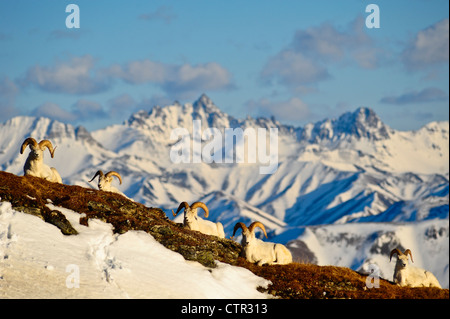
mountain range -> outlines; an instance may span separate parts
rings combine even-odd
[[[390,249],[399,247],[412,249],[416,265],[433,270],[443,286],[448,288],[449,274],[448,260],[449,252],[449,121],[432,122],[416,131],[397,131],[385,124],[371,108],[362,107],[333,119],[326,119],[300,127],[283,125],[274,118],[253,118],[237,119],[221,111],[205,94],[197,100],[183,105],[178,103],[132,114],[126,122],[90,132],[81,126],[77,127],[50,119],[22,116],[13,118],[0,125],[0,170],[22,175],[26,155],[19,155],[19,148],[24,139],[30,136],[38,140],[49,139],[56,148],[53,160],[46,152],[45,162],[59,171],[64,183],[96,188],[96,182],[88,182],[98,170],[119,172],[123,180],[122,185],[115,185],[129,197],[148,206],[161,207],[172,220],[171,209],[176,209],[181,201],[204,201],[210,209],[209,219],[223,223],[227,237],[231,236],[235,223],[241,221],[247,224],[256,220],[263,222],[267,229],[269,240],[287,244],[297,260],[321,264],[334,264],[359,270],[367,268],[370,263],[378,264],[384,277],[392,276],[393,268],[388,259]],[[182,139],[173,137],[173,132],[180,127],[188,134],[191,144],[206,145],[211,141],[195,134],[194,121],[201,121],[201,132],[214,127],[218,136],[224,137],[227,129],[278,129],[276,170],[271,174],[260,174],[261,162],[248,162],[249,151],[241,164],[236,158],[230,163],[192,160],[201,149],[191,148],[191,161],[184,163],[171,161],[170,152]],[[226,154],[225,143],[218,143],[213,154]],[[258,151],[260,138],[256,146],[245,140],[244,147]],[[174,220],[181,221],[182,215]]]

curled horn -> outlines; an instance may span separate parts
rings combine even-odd
[[[204,217],[207,218],[209,215],[209,211],[206,205],[202,202],[195,202],[191,205],[191,209],[195,209],[195,208],[199,207],[203,209],[205,213]]]
[[[120,174],[115,171],[112,171],[108,172],[105,176],[107,177],[112,176],[116,176],[119,180],[120,184],[122,184],[122,180]]]
[[[244,233],[245,230],[249,230],[248,229],[244,223],[240,222],[238,222],[234,227],[232,238],[234,237],[236,231],[240,228],[241,228]]]
[[[189,206],[187,202],[181,202],[175,214],[173,210],[172,211],[174,218],[179,212],[183,207],[185,210],[189,208]]]
[[[93,181],[97,176],[101,176],[100,177],[104,176],[103,172],[100,170],[98,170],[95,174],[94,176],[89,182]]]
[[[41,150],[44,150],[46,146],[47,147],[50,153],[52,158],[54,157],[54,152],[56,148],[57,147],[53,148],[52,143],[48,140],[43,140],[39,142],[39,146]]]
[[[248,228],[251,233],[254,229],[254,228],[258,227],[263,230],[265,237],[267,238],[266,230],[265,229],[264,225],[260,222],[252,222],[254,223],[250,224],[249,228]]]
[[[38,145],[38,144],[34,138],[30,137],[29,137],[21,144],[20,154],[23,154],[24,151],[29,144],[32,144],[35,149]]]
[[[401,249],[396,248],[394,249],[390,252],[390,262],[391,260],[393,255],[395,254],[399,255],[403,255],[403,253],[399,250]]]
[[[411,258],[411,261],[414,262],[413,259],[412,254],[410,249],[406,249],[404,252],[404,255],[408,255],[409,254]]]

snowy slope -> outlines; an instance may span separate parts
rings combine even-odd
[[[374,264],[379,267],[381,277],[392,281],[395,262],[389,262],[389,254],[393,247],[399,247],[403,250],[408,249],[412,250],[414,262],[410,265],[429,270],[435,274],[444,288],[448,288],[449,278],[449,268],[447,259],[449,250],[449,220],[436,219],[415,223],[367,223],[313,226],[289,230],[289,233],[298,235],[297,239],[289,242],[288,247],[293,251],[302,250],[299,255],[310,257],[303,258],[302,262],[312,262],[321,265],[333,265],[349,267],[369,274],[369,265]],[[278,236],[273,239],[282,241],[286,233]]]
[[[96,188],[96,182],[88,182],[98,169],[105,171],[116,170],[122,175],[123,185],[115,185],[129,197],[146,205],[164,209],[168,217],[172,218],[171,209],[175,209],[181,201],[204,201],[210,208],[210,219],[223,222],[228,238],[236,222],[262,221],[268,230],[269,239],[285,243],[295,240],[303,234],[299,229],[309,226],[313,228],[347,226],[341,232],[358,235],[362,223],[378,228],[378,222],[387,225],[393,222],[419,229],[423,223],[435,221],[446,223],[448,229],[449,211],[449,122],[433,122],[416,131],[397,131],[389,127],[369,108],[360,108],[334,119],[328,119],[299,128],[283,125],[274,119],[256,118],[236,119],[222,111],[204,94],[194,103],[169,105],[135,113],[125,122],[92,132],[44,118],[16,117],[0,125],[0,169],[21,175],[26,156],[18,153],[22,141],[29,135],[38,139],[49,138],[57,147],[54,160],[46,153],[44,162],[59,169],[64,183]],[[178,142],[169,138],[175,128],[185,128],[193,136],[193,120],[200,120],[202,132],[209,127],[217,128],[223,135],[226,128],[278,128],[278,168],[273,174],[260,174],[261,163],[173,163],[170,158],[171,147]],[[448,248],[443,247],[437,258],[448,267]],[[314,248],[318,262],[336,262],[320,260],[320,249],[327,250],[327,243],[323,241],[320,248]],[[448,288],[448,272],[441,271],[445,284]],[[371,251],[363,251],[363,260],[371,258]],[[361,267],[356,263],[350,262],[342,266]],[[210,141],[202,140],[202,147]],[[424,237],[424,245],[431,240]],[[401,245],[409,246],[407,240]]]
[[[89,227],[81,226],[78,222],[79,214],[66,209],[59,208],[80,233],[76,236],[65,236],[55,227],[34,216],[17,212],[6,202],[0,202],[0,298],[183,298],[187,299],[204,298],[265,298],[269,296],[256,291],[257,286],[267,287],[268,281],[255,275],[246,269],[221,263],[215,269],[208,269],[196,262],[186,261],[180,254],[170,251],[154,240],[151,235],[140,231],[130,231],[122,235],[113,234],[111,225],[97,220],[91,220]]]

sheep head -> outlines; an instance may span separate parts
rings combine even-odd
[[[30,155],[34,158],[38,159],[43,157],[43,151],[44,151],[46,147],[49,151],[52,158],[54,157],[54,152],[56,148],[57,147],[53,148],[52,143],[48,140],[41,140],[38,144],[37,142],[34,138],[30,137],[29,137],[21,144],[20,154],[23,154],[27,146],[29,146],[31,150]]]
[[[116,176],[118,179],[120,184],[122,184],[122,180],[120,174],[114,171],[111,171],[105,174],[100,170],[98,170],[95,174],[94,176],[89,182],[93,181],[97,176],[99,176],[98,187],[100,190],[108,189],[111,184],[113,180],[113,176]]]
[[[254,228],[258,227],[263,231],[266,238],[267,238],[266,230],[265,229],[264,225],[260,222],[254,222],[247,228],[245,224],[241,222],[239,222],[235,225],[232,236],[233,238],[235,234],[238,229],[242,229],[243,238],[242,239],[242,244],[244,245],[248,245],[251,241],[255,239],[255,233]]]
[[[392,250],[390,254],[390,261],[392,260],[392,256],[395,254],[397,254],[397,264],[400,268],[404,268],[407,267],[408,263],[408,254],[410,257],[412,262],[413,262],[413,258],[410,249],[407,249],[403,252],[401,252],[401,250],[397,248],[396,248]]]
[[[176,212],[172,211],[174,217],[184,208],[185,215],[186,214],[195,213],[193,214],[197,215],[197,208],[199,208],[199,207],[203,209],[205,213],[204,217],[207,218],[209,215],[209,210],[205,204],[201,202],[197,202],[193,203],[190,207],[188,203],[184,201],[185,202],[181,202]]]
[[[198,218],[197,208],[201,208],[204,210],[205,214],[204,216],[205,218],[209,216],[209,211],[206,205],[202,202],[194,202],[191,206],[186,202],[181,202],[176,212],[172,211],[174,218],[183,208],[184,210],[184,225],[189,227],[190,228],[191,228],[193,224],[197,222]]]

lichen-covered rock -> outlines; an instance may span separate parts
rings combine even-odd
[[[240,256],[242,249],[241,245],[234,241],[207,235],[187,229],[169,220],[161,209],[149,207],[129,200],[120,195],[81,187],[52,183],[40,178],[29,176],[20,177],[9,173],[0,172],[0,200],[10,202],[13,208],[19,211],[36,216],[57,227],[66,235],[76,235],[76,231],[62,213],[58,211],[57,207],[67,208],[80,214],[79,223],[88,227],[90,219],[98,219],[111,224],[115,233],[121,234],[131,230],[145,231],[153,236],[156,240],[167,248],[179,253],[187,260],[196,261],[207,267],[216,267],[216,260],[248,269],[257,275],[273,282],[267,288],[259,287],[259,291],[268,293],[276,297],[287,298],[424,298],[449,298],[449,290],[434,288],[412,288],[398,287],[385,280],[380,280],[380,289],[367,289],[365,285],[366,277],[348,268],[300,263],[292,263],[288,265],[271,265],[259,266],[250,263]],[[50,201],[55,206],[55,210],[50,210],[47,205]]]
[[[54,210],[52,211],[44,214],[44,220],[49,223],[59,228],[64,235],[77,235],[78,233],[67,219],[61,212]]]

